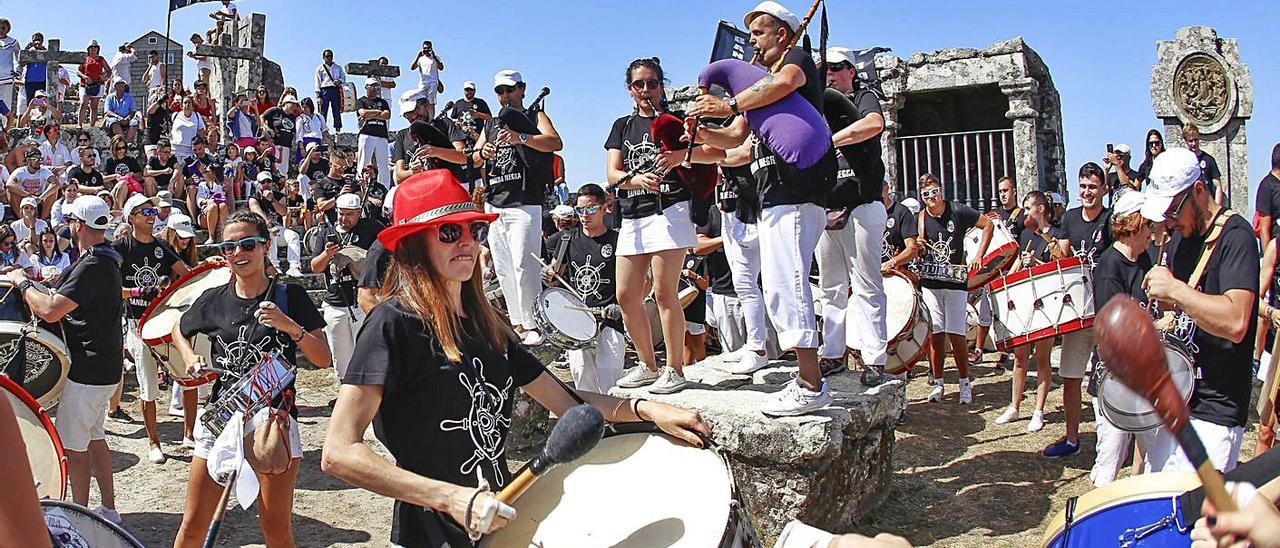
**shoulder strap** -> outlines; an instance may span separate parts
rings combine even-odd
[[[557,271],[564,268],[565,264],[564,261],[568,245],[572,237],[572,232],[567,230],[562,235],[557,246],[554,258],[555,263],[557,267]]]
[[[287,295],[287,285],[282,283],[277,283],[274,288],[274,294],[272,297],[273,301],[276,305],[285,315],[289,314]]]
[[[923,206],[918,214],[917,239],[917,245],[922,245],[926,242],[925,233],[925,216],[927,212]]]
[[[1188,281],[1188,285],[1197,290],[1200,290],[1200,281],[1216,248],[1216,245],[1227,221],[1236,214],[1231,209],[1225,209],[1220,211],[1212,226],[1206,239],[1206,244]]]

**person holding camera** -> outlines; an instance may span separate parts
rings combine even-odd
[[[1124,143],[1107,146],[1107,155],[1102,159],[1107,171],[1107,182],[1110,190],[1109,203],[1114,205],[1122,192],[1126,189],[1141,190],[1140,178],[1138,172],[1130,167],[1131,153],[1129,146]]]
[[[424,40],[422,50],[418,52],[410,66],[411,70],[419,71],[420,84],[417,93],[412,93],[408,95],[419,95],[426,98],[429,104],[426,115],[427,120],[435,117],[435,105],[437,101],[437,93],[443,91],[443,87],[439,79],[439,72],[445,69],[444,63],[434,51],[431,40]]]
[[[279,270],[278,248],[282,246],[286,247],[289,268],[285,274],[290,277],[299,278],[303,276],[301,269],[301,237],[296,231],[286,227],[285,219],[289,212],[284,196],[275,190],[275,177],[270,171],[262,171],[257,174],[258,193],[248,199],[248,208],[268,221],[271,233],[268,258],[277,271]]]
[[[325,321],[324,331],[332,352],[332,366],[338,378],[342,379],[352,358],[356,336],[365,317],[365,312],[357,306],[356,287],[357,280],[349,264],[333,264],[333,260],[344,248],[355,247],[367,251],[376,240],[383,226],[371,219],[362,218],[362,200],[358,194],[348,192],[341,195],[336,200],[337,224],[327,230],[325,248],[311,259],[311,272],[324,274],[326,285],[326,293],[321,311]]]

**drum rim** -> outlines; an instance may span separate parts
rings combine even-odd
[[[885,372],[895,375],[898,375],[908,371],[923,357],[926,349],[926,344],[922,343],[919,347],[915,354],[908,359],[901,359],[902,366],[890,369],[886,364]],[[931,320],[927,308],[923,307],[919,307],[916,317],[917,319],[916,324],[924,324],[929,334],[926,337],[926,343],[932,334]],[[904,334],[891,340],[890,342],[895,349],[897,344],[901,342]],[[897,354],[890,354],[889,350],[890,346],[886,344],[886,359],[893,356],[897,356]]]
[[[996,346],[998,351],[1009,351],[1015,347],[1036,342],[1041,340],[1082,330],[1092,328],[1095,318],[1089,317],[1081,319],[1071,320],[1058,325],[1042,329],[1023,335],[1017,335],[1002,342],[997,340]],[[993,321],[993,325],[997,322]]]
[[[13,394],[30,410],[36,414],[45,430],[52,440],[59,463],[61,482],[59,490],[59,502],[66,497],[68,476],[67,461],[63,444],[52,420],[32,395],[7,376],[0,374],[0,389],[4,389]]]
[[[195,277],[220,268],[230,268],[227,264],[216,262],[204,262],[189,270],[186,274],[180,277],[157,295],[149,304],[140,317],[137,323],[140,338],[143,327],[151,317],[159,305],[167,301],[169,297],[187,282]],[[156,346],[172,341],[172,333],[167,333],[159,338],[142,338],[143,342],[149,346]]]
[[[1078,523],[1101,512],[1119,505],[1123,504],[1167,497],[1176,499],[1181,495],[1200,486],[1200,481],[1194,472],[1157,472],[1123,478],[1098,488],[1089,491],[1077,497],[1076,510],[1073,516],[1073,524]],[[1041,547],[1047,547],[1062,534],[1065,528],[1065,521],[1066,508],[1058,511],[1046,526],[1041,543]]]
[[[554,345],[566,350],[578,350],[589,347],[596,339],[600,331],[600,320],[590,313],[583,312],[594,320],[594,334],[587,340],[577,340],[563,334],[554,324],[546,314],[548,304],[544,295],[554,292],[563,295],[585,307],[585,303],[572,292],[564,288],[558,287],[544,288],[534,299],[533,308],[534,321]]]
[[[1001,288],[1018,284],[1034,276],[1049,272],[1086,266],[1084,261],[1081,257],[1071,256],[1026,268],[996,278],[990,284],[989,291],[995,291]]]
[[[992,250],[988,250],[987,254],[982,260],[980,268],[976,270],[971,269],[967,279],[967,290],[971,291],[985,286],[1001,276],[1001,272],[1012,264],[1017,256],[1018,246],[1016,242],[1008,242]],[[991,268],[995,262],[1001,262],[998,266]],[[1007,256],[1001,257],[1001,255],[1010,251]]]
[[[61,353],[56,357],[61,365],[58,379],[51,390],[35,400],[40,404],[42,409],[46,406],[50,408],[58,402],[68,377],[71,364],[71,358],[65,342],[52,332],[42,327],[36,326],[33,332],[32,337],[45,346]],[[16,321],[0,321],[0,334],[6,334],[20,336],[21,330],[30,324]]]
[[[145,548],[145,545],[126,529],[103,518],[96,513],[83,506],[63,500],[43,499],[39,501],[42,508],[42,519],[44,513],[43,509],[47,506],[71,510],[91,516],[91,519],[97,523],[105,525],[109,529],[121,536],[124,540],[131,542],[134,547],[139,548]]]
[[[916,318],[922,303],[922,294],[918,283],[918,279],[914,276],[895,268],[884,272],[884,277],[889,277],[894,276],[906,279],[912,289],[912,295],[915,297],[912,302],[912,309],[908,317],[911,318]],[[905,333],[912,331],[913,321],[908,321],[907,325],[892,337],[889,338],[889,343],[898,340]],[[882,282],[882,288],[884,287]]]
[[[1098,382],[1098,410],[1117,428],[1129,433],[1141,433],[1148,432],[1157,428],[1164,423],[1154,411],[1138,414],[1115,408],[1103,397],[1103,385],[1112,379],[1112,374],[1103,366]],[[1195,365],[1194,356],[1186,350],[1184,345],[1176,339],[1170,337],[1166,334],[1161,335],[1162,350],[1171,349],[1182,356],[1190,366],[1191,382],[1186,390],[1179,389],[1179,392],[1185,392],[1182,396],[1184,402],[1189,402],[1195,390]],[[1114,419],[1113,415],[1127,418],[1148,417],[1155,416],[1155,424],[1137,429],[1123,427]]]

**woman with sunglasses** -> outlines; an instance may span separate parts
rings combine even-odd
[[[494,89],[501,107],[509,107],[524,113],[536,126],[537,134],[523,132],[533,128],[508,128],[497,116],[485,122],[472,157],[473,162],[484,165],[488,176],[485,191],[486,211],[498,215],[489,241],[495,270],[508,306],[509,320],[526,345],[535,346],[543,343],[543,335],[538,332],[532,316],[533,303],[541,288],[538,258],[542,243],[541,237],[542,207],[547,186],[553,183],[551,171],[551,153],[563,149],[563,142],[545,111],[529,112],[524,106],[526,84],[518,71],[504,69],[494,76]]]
[[[255,115],[260,116],[270,109],[276,106],[276,102],[270,98],[267,88],[263,85],[259,85],[256,90],[254,95],[251,101]]]
[[[207,129],[206,138],[212,142],[216,143],[220,141],[220,130],[217,121],[217,104],[216,100],[212,98],[209,92],[208,83],[203,81],[197,81],[194,86],[195,92],[192,98],[193,102],[193,110],[201,115],[204,120],[214,122],[207,125]]]
[[[142,168],[134,158],[126,154],[126,142],[122,136],[118,135],[112,138],[109,147],[109,157],[104,168],[105,174],[103,184],[110,189],[117,200],[121,202],[131,194],[144,193],[150,196],[154,195],[157,190],[154,186],[148,186],[142,176]]]
[[[83,127],[95,125],[99,114],[99,98],[104,95],[104,85],[113,74],[110,65],[106,59],[100,55],[100,46],[95,39],[88,44],[85,60],[79,67],[78,74],[80,81],[80,103],[77,118],[78,123]]]
[[[634,105],[633,113],[616,120],[605,143],[607,178],[617,189],[616,206],[623,220],[618,236],[617,295],[627,332],[635,347],[641,364],[617,382],[620,388],[635,388],[651,385],[650,392],[668,395],[683,389],[687,383],[683,375],[684,359],[679,349],[684,348],[685,318],[677,293],[685,252],[698,242],[691,218],[690,193],[672,171],[643,170],[644,164],[657,160],[658,148],[650,131],[652,121],[665,110],[663,70],[657,58],[643,58],[632,61],[626,71],[626,85]],[[661,320],[667,365],[659,369],[654,350],[654,337],[643,306],[650,280]],[[628,177],[634,169],[642,172]]]
[[[1165,151],[1165,145],[1162,135],[1158,129],[1152,129],[1147,132],[1144,142],[1144,159],[1138,169],[1138,184],[1144,187],[1148,179],[1154,159],[1160,154]]]
[[[499,215],[480,213],[468,193],[448,170],[432,170],[414,175],[402,183],[394,198],[394,225],[380,233],[379,240],[395,256],[381,291],[383,301],[374,308],[358,338],[356,352],[364,359],[353,361],[343,380],[326,437],[322,465],[325,472],[357,486],[396,499],[391,543],[404,546],[471,547],[480,536],[503,526],[515,513],[492,495],[512,479],[505,456],[505,443],[517,386],[559,416],[581,399],[598,409],[610,423],[650,420],[664,431],[699,447],[710,429],[697,413],[645,400],[627,400],[566,387],[543,367],[485,299],[478,254],[491,222]],[[378,438],[389,448],[395,463],[376,454],[363,442],[366,428],[376,420]],[[469,415],[492,420],[467,421]],[[476,489],[482,479],[490,490]]]
[[[19,249],[18,240],[11,227],[7,225],[0,225],[0,274],[8,272],[16,269],[25,269],[31,266],[28,256]]]
[[[247,210],[237,210],[223,224],[224,241],[217,245],[233,275],[233,280],[200,296],[174,329],[173,341],[192,375],[210,366],[220,370],[209,402],[216,402],[267,353],[278,353],[281,359],[294,364],[299,349],[314,366],[327,367],[331,359],[322,329],[325,322],[302,287],[273,280],[266,275],[269,227],[263,218]],[[261,421],[284,421],[291,459],[286,471],[276,475],[256,474],[260,487],[257,502],[261,529],[267,546],[293,546],[291,525],[293,493],[302,454],[294,402],[295,389],[292,382],[247,427],[247,431]],[[183,520],[174,543],[178,547],[201,546],[223,489],[210,476],[206,465],[216,437],[200,422],[195,429],[196,443],[188,475]],[[196,354],[191,340],[198,334],[206,334],[212,343],[211,364],[205,365],[203,357]]]

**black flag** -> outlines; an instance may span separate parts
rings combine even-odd
[[[173,11],[195,4],[216,1],[214,0],[169,0],[169,11]]]

